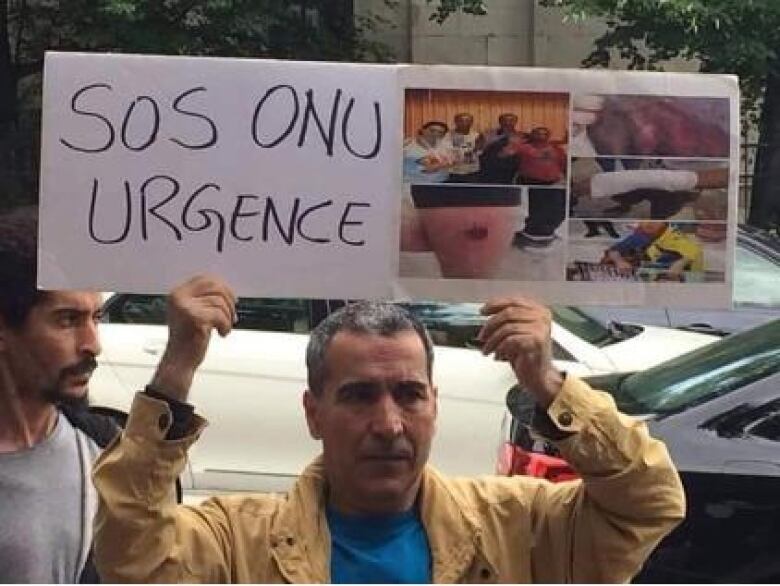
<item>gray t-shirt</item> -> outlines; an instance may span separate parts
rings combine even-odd
[[[97,445],[82,432],[75,429],[61,413],[54,429],[47,439],[31,448],[12,453],[0,454],[0,583],[76,583],[84,565],[92,538],[92,521],[96,505],[96,498],[90,475],[92,463],[99,452]]]

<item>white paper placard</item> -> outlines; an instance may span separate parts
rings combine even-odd
[[[45,63],[42,148],[39,286],[162,293],[197,272],[222,274],[241,296],[412,298],[479,301],[495,295],[525,293],[552,303],[730,307],[736,229],[739,164],[739,97],[737,80],[731,76],[519,68],[345,64],[236,59],[49,53]]]
[[[46,288],[91,288],[125,291],[163,291],[195,273],[207,271],[223,275],[241,295],[340,296],[348,294],[370,297],[384,296],[392,276],[390,263],[376,261],[394,256],[398,248],[394,216],[397,205],[398,102],[397,70],[389,67],[226,59],[48,53],[45,62],[41,192],[40,285]]]

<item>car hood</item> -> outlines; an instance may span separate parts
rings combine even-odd
[[[719,336],[652,326],[637,326],[643,329],[640,333],[623,341],[602,348],[603,352],[615,366],[616,371],[626,372],[645,369],[718,340]]]

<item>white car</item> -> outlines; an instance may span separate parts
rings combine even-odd
[[[240,322],[226,339],[214,334],[205,360],[197,374],[189,399],[211,423],[191,450],[187,469],[180,480],[188,493],[243,490],[278,491],[287,489],[304,466],[318,454],[321,446],[309,437],[301,403],[302,392],[306,385],[305,350],[310,329],[340,302],[318,300],[241,298],[238,309]],[[432,452],[432,463],[452,475],[492,474],[507,392],[517,383],[509,366],[487,358],[469,346],[482,320],[475,304],[408,304],[429,326],[435,343],[434,380],[439,390],[439,412],[437,433]],[[133,394],[149,382],[166,343],[165,298],[157,295],[115,294],[108,299],[100,332],[103,351],[90,387],[92,405],[127,413]],[[581,375],[636,369],[639,364],[646,366],[717,339],[710,336],[665,329],[628,326],[612,331],[573,308],[556,308],[553,334],[557,367]]]

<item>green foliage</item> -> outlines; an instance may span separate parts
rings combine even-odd
[[[17,64],[40,61],[43,49],[85,50],[172,54],[268,57],[329,60],[386,60],[389,56],[385,48],[366,40],[363,33],[379,21],[373,16],[355,20],[350,2],[334,0],[312,0],[293,2],[273,0],[9,0],[8,5],[9,35],[17,49],[14,58]]]
[[[430,19],[442,24],[451,14],[461,11],[467,14],[476,15],[483,15],[487,14],[485,0],[425,0],[429,4],[436,4],[434,12],[430,15]]]

